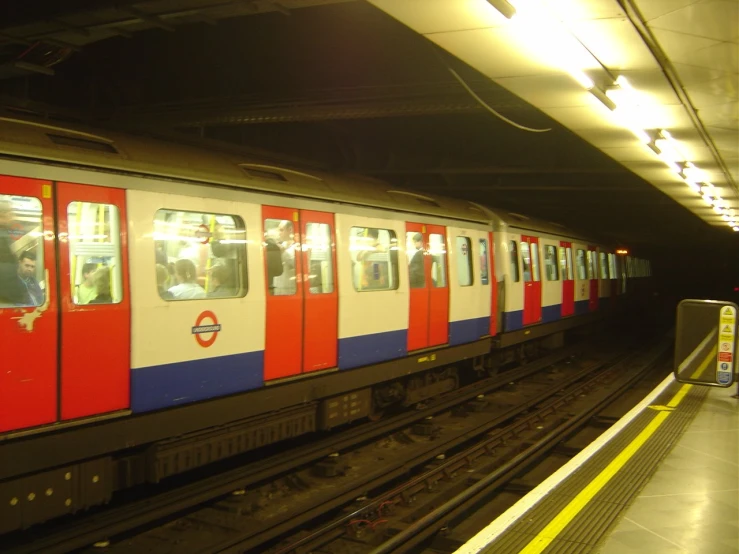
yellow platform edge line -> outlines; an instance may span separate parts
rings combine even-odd
[[[539,554],[550,545],[564,529],[588,503],[623,467],[638,451],[643,445],[659,428],[672,412],[657,412],[652,421],[613,460],[563,509],[550,522],[543,530],[520,551],[520,554]],[[668,403],[666,406],[677,407],[692,387],[688,384],[682,386]],[[701,372],[709,362],[715,352],[711,352],[695,373]]]

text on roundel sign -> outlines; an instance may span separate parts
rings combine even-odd
[[[221,329],[221,325],[219,324],[215,315],[212,311],[203,311],[198,317],[192,329],[192,333],[199,345],[206,348],[211,346],[215,341]],[[206,339],[203,338],[202,334],[210,334],[210,337]],[[204,322],[207,318],[212,322]]]

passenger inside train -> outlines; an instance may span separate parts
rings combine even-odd
[[[175,300],[196,299],[201,299],[207,297],[204,288],[197,283],[197,271],[194,263],[188,259],[180,259],[175,262],[175,279],[177,284],[169,289],[169,291]]]
[[[77,286],[76,298],[75,303],[82,305],[87,304],[94,300],[98,294],[98,292],[93,281],[93,277],[98,265],[94,263],[85,263],[82,268],[83,282]]]
[[[409,265],[409,279],[411,288],[422,288],[426,286],[425,282],[423,236],[421,233],[406,233],[409,239],[408,254],[410,260]]]
[[[37,277],[43,274],[43,258],[38,261],[36,251],[40,244],[30,231],[35,230],[41,220],[35,212],[40,213],[40,207],[37,211],[35,204],[25,207],[29,211],[15,209],[11,197],[7,195],[0,195],[0,306],[6,307],[15,306],[39,306],[43,304],[45,297],[43,289],[43,282]]]
[[[94,299],[89,302],[91,304],[109,304],[114,302],[111,292],[111,284],[110,286],[111,275],[110,268],[106,267],[102,267],[95,271],[93,278],[93,283],[97,294]]]

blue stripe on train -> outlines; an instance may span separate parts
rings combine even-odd
[[[589,299],[584,299],[586,300],[575,301],[575,315],[584,315],[589,313]]]
[[[263,375],[264,355],[263,351],[253,352],[132,369],[131,374],[131,409],[135,412],[143,412],[162,408],[171,407],[257,388],[263,386]]]
[[[561,312],[562,308],[560,303],[555,305],[545,306],[542,307],[542,323],[547,323],[555,321],[561,318]]]
[[[519,310],[511,312],[503,312],[503,332],[508,332],[519,329],[523,328],[523,310]]]
[[[481,336],[489,335],[490,329],[490,316],[450,322],[449,327],[449,345],[455,345],[472,342],[478,340]]]
[[[340,338],[338,344],[338,361],[339,369],[347,369],[385,361],[402,357],[407,355],[407,329],[352,337]]]

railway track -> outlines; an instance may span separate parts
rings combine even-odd
[[[635,355],[613,349],[598,356],[585,354],[581,348],[561,351],[516,369],[513,384],[510,373],[494,376],[449,394],[414,411],[389,420],[364,424],[300,447],[284,451],[278,456],[220,473],[161,494],[78,519],[60,529],[45,530],[30,541],[21,535],[12,543],[5,542],[6,552],[67,552],[96,543],[106,545],[104,552],[260,552],[270,548],[275,552],[308,552],[318,543],[348,540],[373,548],[378,537],[402,533],[403,525],[390,524],[389,511],[400,513],[420,494],[426,494],[449,480],[449,476],[475,472],[475,462],[488,458],[502,462],[514,436],[528,435],[523,431],[544,416],[532,410],[543,408],[555,415],[574,398],[564,390],[591,390],[602,384],[602,372],[610,374]],[[318,527],[313,531],[291,536],[291,532],[310,524]],[[396,488],[400,497],[385,498],[387,487]],[[344,546],[327,552],[350,552]],[[410,474],[409,488],[400,490]],[[417,473],[429,465],[430,474]],[[467,469],[460,469],[462,459],[467,460]],[[481,447],[472,445],[486,436]],[[356,498],[374,498],[358,503]]]

